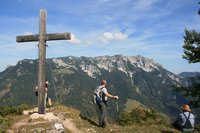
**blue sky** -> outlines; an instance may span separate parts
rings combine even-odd
[[[196,71],[200,71],[200,63],[190,64],[182,58],[183,50],[182,46],[183,42],[184,29],[195,29],[199,32],[200,24],[200,16],[196,14],[200,6],[196,0],[2,0],[0,4],[0,46],[1,50],[0,55],[0,71],[3,71],[9,65],[16,65],[17,62],[24,59],[36,59],[38,56],[37,42],[16,43],[16,36],[20,35],[39,34],[39,9],[47,9],[47,33],[57,33],[68,32],[72,33],[72,40],[68,41],[64,40],[60,41],[53,41],[47,42],[47,58],[69,56],[85,56],[90,57],[106,55],[113,55],[122,54],[128,56],[132,56],[141,55],[147,58],[151,58],[173,73],[177,74],[183,71],[193,72]]]

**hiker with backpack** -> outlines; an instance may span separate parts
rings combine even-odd
[[[107,103],[108,97],[115,99],[119,99],[119,97],[118,96],[114,96],[109,93],[108,92],[106,86],[106,80],[102,80],[101,83],[101,85],[97,87],[94,91],[94,97],[93,102],[97,104],[99,108],[101,113],[99,121],[99,126],[102,127],[106,127],[107,121]]]
[[[179,128],[179,130],[180,130],[184,133],[192,133],[193,129],[194,131],[195,117],[191,112],[190,106],[186,104],[184,104],[181,108],[183,112],[178,115],[176,122]]]

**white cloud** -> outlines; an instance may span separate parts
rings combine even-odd
[[[106,43],[113,40],[121,40],[119,41],[126,40],[128,37],[129,36],[120,32],[113,33],[111,32],[105,32],[99,37],[98,38],[99,40],[103,42],[107,42]]]
[[[69,40],[67,41],[73,44],[80,44],[82,42],[78,39],[77,39],[75,35],[71,33],[71,40]]]
[[[114,38],[113,33],[108,32],[104,32],[106,33],[103,33],[102,38],[109,41],[109,40],[113,40]]]
[[[24,35],[33,35],[33,33],[31,32],[25,32]]]
[[[125,40],[129,37],[127,35],[120,32],[116,33],[114,33],[114,38],[117,40]]]
[[[158,0],[147,0],[149,1],[145,0],[138,0],[134,1],[134,8],[138,10],[138,9],[141,10],[148,10],[154,8],[152,6],[158,2]]]

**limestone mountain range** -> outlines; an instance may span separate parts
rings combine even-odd
[[[174,90],[174,86],[179,86],[185,84],[187,84],[185,79],[163,68],[161,64],[157,63],[152,59],[149,59],[139,55],[138,56],[134,56],[114,55],[116,56],[79,57],[69,56],[65,57],[46,59],[46,76],[50,83],[48,95],[52,98],[53,102],[59,102],[66,105],[74,107],[81,110],[84,115],[90,112],[91,115],[95,114],[95,108],[91,101],[93,91],[100,82],[103,79],[107,80],[108,85],[107,86],[108,90],[111,94],[118,95],[120,98],[118,102],[120,111],[124,111],[126,102],[131,100],[135,100],[149,108],[151,108],[172,116],[179,112],[179,106],[187,100],[176,92]],[[21,104],[37,105],[37,97],[33,94],[33,89],[37,84],[38,60],[25,59],[18,62],[16,66],[11,66],[4,70],[0,75],[5,75],[0,80],[0,105],[19,105]],[[116,101],[112,100],[109,100],[109,110],[111,117],[115,116],[117,112],[110,109],[116,109]]]

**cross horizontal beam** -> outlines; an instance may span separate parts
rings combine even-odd
[[[71,34],[67,32],[63,32],[65,33],[58,33],[46,34],[45,37],[45,41],[61,40],[70,40],[71,38]],[[16,42],[20,43],[21,42],[28,42],[39,41],[39,36],[41,35],[37,34],[35,35],[31,35],[17,36],[16,38]]]

